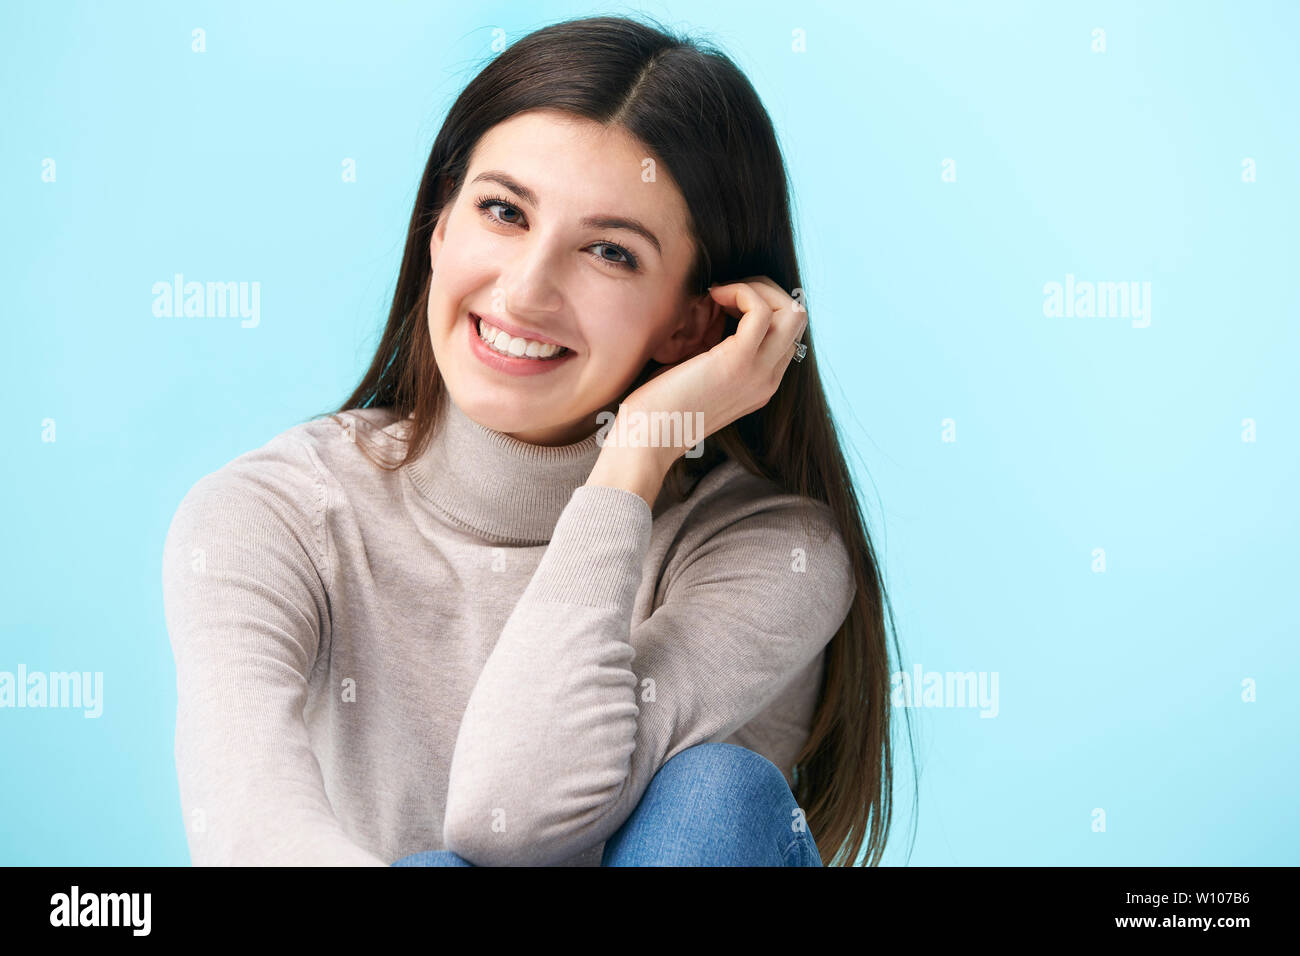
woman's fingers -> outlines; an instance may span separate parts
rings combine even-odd
[[[800,340],[807,325],[807,313],[790,310],[774,314],[768,335],[758,352],[758,361],[775,369],[779,375],[783,373],[793,359],[796,350],[795,345]]]
[[[755,407],[759,407],[770,398],[793,359],[797,343],[802,337],[808,321],[807,311],[768,276],[753,276],[739,282],[713,287],[709,291],[723,308],[743,312],[734,337],[744,363],[743,368],[737,370],[760,397]]]
[[[722,307],[734,309],[743,313],[734,337],[747,356],[757,355],[772,320],[773,310],[765,296],[747,281],[710,287],[709,293]]]
[[[808,316],[806,310],[768,276],[755,276],[743,280],[763,296],[774,311],[765,337],[756,354],[756,362],[780,375],[784,373],[795,352],[795,343],[800,340],[807,325]]]

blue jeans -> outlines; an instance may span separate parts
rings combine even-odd
[[[605,843],[601,866],[823,866],[819,852],[806,823],[795,827],[797,803],[780,769],[768,759],[744,747],[725,743],[707,743],[690,747],[674,756],[658,770],[631,816]],[[391,866],[473,866],[450,850],[427,850],[401,858]]]

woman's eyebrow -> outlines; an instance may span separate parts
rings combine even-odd
[[[620,229],[631,231],[641,236],[653,246],[658,254],[662,257],[662,248],[659,240],[651,230],[636,219],[621,216],[605,215],[586,216],[579,224],[587,228]],[[471,185],[481,181],[495,182],[516,193],[537,209],[541,207],[535,191],[517,181],[502,171],[488,170],[479,174],[471,181]]]

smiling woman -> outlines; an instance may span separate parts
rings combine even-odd
[[[469,182],[446,197],[430,239],[429,333],[435,360],[446,385],[466,413],[481,423],[526,442],[553,445],[572,443],[590,434],[595,410],[615,411],[628,386],[651,359],[668,366],[701,349],[708,322],[720,311],[698,305],[683,329],[687,277],[695,254],[690,216],[681,193],[669,176],[641,177],[648,149],[623,128],[548,108],[519,113],[489,129],[474,147],[465,176]],[[521,361],[502,358],[479,345],[482,330],[477,316],[488,322],[507,349],[513,344]],[[560,344],[566,351],[550,362],[527,361],[527,342]]]
[[[387,325],[363,381],[332,414],[297,425],[196,483],[167,533],[164,596],[178,673],[177,766],[195,863],[529,865],[802,865],[879,863],[890,825],[892,774],[887,597],[818,373],[795,251],[783,161],[769,117],[746,78],[724,54],[631,19],[605,17],[559,22],[518,40],[484,68],[454,102],[432,147],[415,203]],[[645,435],[644,422],[675,422],[670,442]]]

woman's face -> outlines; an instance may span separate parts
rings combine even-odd
[[[551,110],[521,113],[492,128],[476,145],[460,192],[443,211],[432,236],[428,321],[436,362],[453,400],[473,420],[526,442],[551,446],[579,441],[598,428],[597,411],[613,410],[650,359],[668,364],[701,352],[708,328],[719,316],[710,296],[687,296],[684,286],[694,253],[685,201],[665,170],[655,168],[646,149],[623,130]],[[477,316],[500,330],[491,334],[504,349],[525,355],[500,355],[482,340]],[[528,357],[539,349],[529,341],[565,346],[558,358]]]

